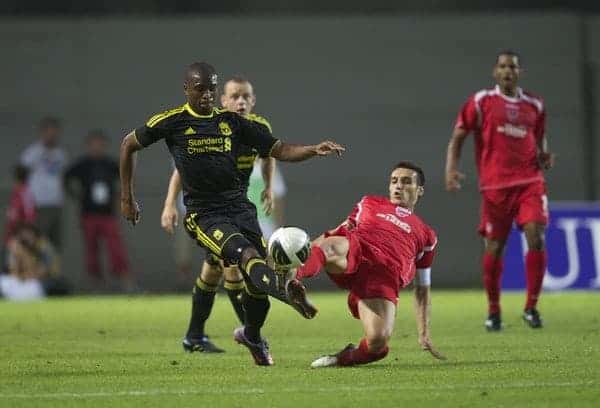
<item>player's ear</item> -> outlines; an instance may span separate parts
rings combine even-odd
[[[226,96],[223,92],[220,96],[221,106],[224,107],[225,107],[226,101]]]
[[[425,191],[423,186],[419,186],[417,189],[417,194],[419,197],[423,196]]]
[[[188,86],[186,82],[185,81],[183,85],[184,93],[187,97],[188,95]]]

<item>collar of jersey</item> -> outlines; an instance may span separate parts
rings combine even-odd
[[[518,87],[517,86],[516,93],[517,97],[510,97],[502,93],[500,89],[499,85],[496,85],[494,89],[495,93],[500,96],[504,99],[510,102],[516,103],[517,102],[522,98],[522,88]]]
[[[191,115],[197,118],[212,118],[215,114],[219,114],[223,111],[215,107],[212,110],[210,114],[206,115],[201,115],[195,112],[189,104],[189,103],[184,104],[184,109]]]

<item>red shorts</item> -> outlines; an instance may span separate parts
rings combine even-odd
[[[528,223],[533,222],[546,225],[548,221],[548,203],[546,193],[546,186],[542,181],[528,184],[499,189],[486,190],[482,191],[482,200],[478,232],[483,236],[492,239],[506,239],[511,231],[513,219],[519,228]]]
[[[339,287],[350,291],[348,298],[348,306],[353,316],[359,320],[358,303],[361,299],[383,298],[397,304],[399,288],[402,286],[400,276],[394,268],[390,268],[380,261],[381,256],[376,253],[374,248],[362,241],[358,235],[344,228],[336,231],[332,234],[325,234],[328,236],[333,235],[346,237],[349,242],[349,250],[347,256],[348,265],[347,270],[344,274],[328,274],[331,280]]]

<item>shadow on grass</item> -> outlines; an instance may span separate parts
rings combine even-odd
[[[356,366],[352,368],[379,369],[404,368],[411,369],[449,367],[467,367],[494,366],[506,364],[534,364],[538,365],[543,362],[548,364],[548,360],[544,359],[519,359],[472,361],[454,361],[450,358],[447,360],[442,361],[433,359],[427,363],[403,363],[400,358],[396,361],[388,361],[380,364]]]

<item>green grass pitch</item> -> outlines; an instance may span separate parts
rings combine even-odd
[[[401,293],[396,327],[389,357],[369,366],[312,370],[308,366],[316,356],[338,350],[361,337],[360,325],[347,314],[344,293],[313,295],[321,311],[315,320],[305,321],[288,308],[274,301],[264,333],[269,339],[276,366],[267,368],[255,367],[246,349],[232,342],[231,333],[236,323],[226,295],[219,295],[207,328],[215,343],[227,349],[222,355],[184,354],[179,343],[187,324],[189,305],[188,296],[86,297],[21,304],[0,302],[0,407],[108,407],[131,406],[156,407],[349,407],[500,406],[517,407],[550,406],[561,407],[600,406],[600,292],[545,294],[540,306],[547,327],[534,332],[519,320],[524,294],[507,294],[503,297],[505,329],[502,333],[486,333],[483,328],[485,309],[483,292],[433,291],[432,336],[434,343],[448,357],[448,361],[436,361],[417,347],[411,293]]]

